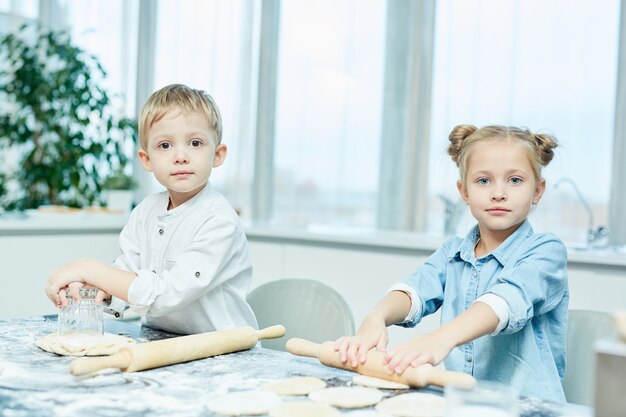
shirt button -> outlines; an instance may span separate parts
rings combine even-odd
[[[164,229],[162,228],[159,229],[159,234],[162,235],[163,235],[164,231]]]
[[[467,356],[469,357],[466,357],[466,361],[469,363],[473,362],[471,361],[473,360],[471,356]]]
[[[198,278],[199,278],[201,274],[199,274],[201,273],[197,271],[196,273],[195,271],[195,277]]]

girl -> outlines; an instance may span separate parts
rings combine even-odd
[[[451,130],[448,152],[459,168],[458,190],[478,224],[463,239],[455,237],[444,243],[416,272],[401,283],[394,285],[364,320],[355,337],[338,338],[335,347],[344,363],[349,361],[352,366],[365,362],[367,351],[373,348],[384,351],[388,341],[386,327],[393,324],[413,328],[423,317],[441,309],[441,326],[434,331],[416,336],[407,343],[390,350],[385,357],[389,372],[400,374],[410,366],[415,367],[425,363],[436,365],[445,360],[446,369],[467,372],[479,379],[499,381],[516,388],[521,394],[561,402],[566,401],[560,381],[565,371],[565,350],[567,323],[568,295],[566,248],[554,234],[534,233],[526,218],[544,193],[546,184],[540,169],[551,161],[557,140],[548,135],[534,134],[524,129],[500,126],[487,126],[479,129],[470,125],[460,125]]]

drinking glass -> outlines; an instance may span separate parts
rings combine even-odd
[[[476,385],[471,388],[463,387],[452,384],[445,387],[446,407],[446,417],[519,417],[518,398],[516,391],[509,386],[500,383],[488,381],[478,381]]]

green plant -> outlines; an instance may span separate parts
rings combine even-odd
[[[137,133],[134,121],[121,116],[122,112],[115,109],[114,98],[101,86],[106,74],[97,58],[74,44],[66,31],[48,31],[31,24],[22,26],[16,33],[11,33],[0,38],[0,148],[2,152],[0,168],[4,176],[0,198],[0,205],[7,210],[23,210],[45,204],[56,204],[74,207],[81,207],[99,203],[104,176],[111,172],[123,171],[128,164]]]
[[[127,174],[123,170],[119,170],[113,174],[107,177],[104,181],[102,185],[102,189],[109,190],[131,190],[137,187],[137,182],[133,178],[133,177]]]

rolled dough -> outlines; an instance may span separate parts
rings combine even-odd
[[[309,393],[309,397],[313,402],[323,403],[343,408],[359,408],[373,405],[382,400],[383,393],[377,389],[360,387],[333,387]]]
[[[341,416],[341,413],[331,406],[327,404],[315,403],[308,401],[294,401],[292,402],[285,402],[271,409],[269,415],[271,417],[292,417],[296,416],[301,417],[337,417]]]
[[[54,353],[65,356],[100,356],[111,355],[118,352],[121,348],[135,343],[135,340],[123,336],[106,333],[102,335],[95,335],[75,333],[66,333],[64,334],[52,333],[34,342],[38,347],[48,352]]]
[[[444,417],[446,400],[442,397],[433,394],[421,393],[409,393],[399,395],[381,402],[376,405],[375,409],[380,412],[391,414],[398,417]]]
[[[260,415],[268,413],[270,409],[279,405],[282,401],[280,397],[273,393],[258,391],[242,391],[229,393],[213,398],[207,405],[208,410],[219,414],[231,416],[248,415]]]
[[[411,388],[408,385],[396,382],[364,375],[355,375],[353,378],[353,383],[366,387],[386,389],[396,389],[398,390],[407,389]]]
[[[280,395],[288,396],[301,395],[306,395],[311,392],[325,388],[326,384],[323,380],[313,377],[292,377],[270,382],[261,387],[261,391],[271,392]]]

